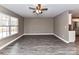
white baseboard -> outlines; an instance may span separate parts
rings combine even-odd
[[[1,50],[13,42],[17,40],[23,36],[23,34],[13,40],[7,43],[1,47],[0,46],[0,50]]]
[[[1,47],[0,46],[0,50],[1,50],[13,42],[17,40],[23,36],[26,35],[53,35],[57,37],[63,41],[67,43],[69,43],[69,42],[63,39],[57,35],[53,33],[25,33],[23,34],[11,41],[7,43]]]
[[[53,35],[53,33],[25,33],[22,35]]]
[[[25,33],[22,35],[53,35],[62,40],[63,42],[68,43],[69,43],[69,42],[63,39],[57,35],[53,33]]]
[[[53,35],[55,36],[63,41],[63,42],[68,43],[69,43],[69,42],[59,36],[55,34]]]

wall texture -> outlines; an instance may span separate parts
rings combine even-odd
[[[23,17],[20,16],[14,13],[7,9],[0,6],[0,12],[2,12],[9,15],[19,18],[19,31],[18,29],[19,33],[18,34],[10,36],[10,37],[5,38],[1,40],[0,41],[0,47],[4,45],[12,40],[13,40],[19,36],[22,35],[24,30],[23,31],[24,25],[23,21],[24,23]]]
[[[68,23],[69,19],[69,13],[67,12],[63,12],[63,13],[59,15],[54,18],[54,33],[58,36],[65,40],[65,41],[69,41],[69,36],[68,29],[68,25],[69,21]]]
[[[51,18],[25,18],[24,21],[24,33],[26,34],[30,34],[37,33],[35,34],[44,33],[53,33],[53,19]]]

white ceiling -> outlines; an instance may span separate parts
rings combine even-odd
[[[16,13],[17,14],[18,14],[24,17],[53,17],[65,11],[70,10],[71,10],[71,11],[73,15],[74,16],[78,16],[79,18],[79,4],[43,4],[43,8],[44,7],[48,8],[48,10],[43,12],[43,14],[39,15],[34,14],[32,11],[33,10],[31,10],[27,7],[35,7],[35,5],[33,4],[2,4],[2,6]]]

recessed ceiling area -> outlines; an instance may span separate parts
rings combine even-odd
[[[26,18],[27,17],[54,17],[65,11],[72,11],[70,12],[74,15],[73,16],[79,17],[79,4],[43,4],[43,7],[48,8],[48,10],[43,12],[43,14],[38,15],[33,13],[33,10],[30,10],[29,7],[35,7],[37,5],[33,4],[2,4],[0,5],[12,11],[21,16]]]

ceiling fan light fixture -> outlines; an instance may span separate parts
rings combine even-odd
[[[39,14],[43,11],[40,10],[36,10],[36,13]]]
[[[36,10],[37,15],[38,14],[42,12],[41,10]]]
[[[40,14],[44,13],[43,12],[43,11],[47,11],[48,9],[49,8],[44,8],[43,9],[42,4],[37,4],[35,8],[30,7],[28,8],[34,10],[33,13]]]

